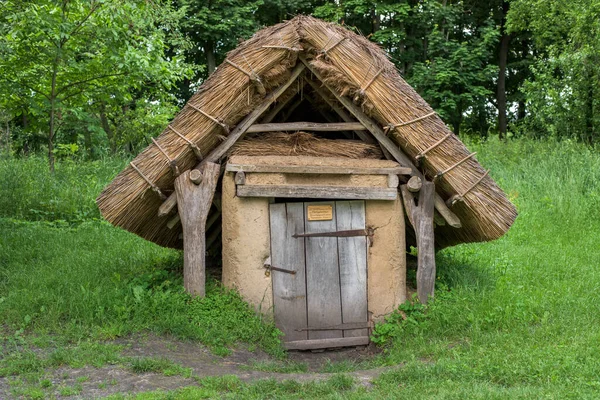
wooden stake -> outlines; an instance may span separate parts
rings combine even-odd
[[[408,189],[407,185],[401,185],[401,191],[407,215],[415,231],[417,243],[418,255],[417,284],[417,292],[419,300],[422,304],[426,304],[434,295],[436,273],[435,256],[434,213],[434,206],[435,186],[432,182],[424,181],[420,191],[418,206],[415,202],[414,196]]]
[[[194,169],[190,171],[189,176],[190,182],[191,180],[194,184],[198,185],[202,182],[203,176],[201,172],[197,169]]]
[[[422,187],[422,179],[417,176],[412,176],[407,183],[407,188],[410,192],[415,193],[420,191]]]
[[[205,268],[206,264],[205,255],[206,249],[205,234],[207,217],[214,195],[219,177],[220,165],[210,162],[200,167],[200,171],[204,178],[200,184],[196,184],[190,179],[191,171],[186,171],[175,180],[175,190],[177,201],[179,205],[178,210],[183,230],[184,250],[184,286],[187,292],[194,296],[205,297]]]

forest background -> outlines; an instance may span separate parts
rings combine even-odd
[[[331,2],[320,0],[148,0],[1,0],[0,5],[0,103],[1,143],[4,154],[20,156],[35,153],[47,153],[51,171],[56,158],[93,160],[116,154],[130,156],[147,146],[232,49],[260,28],[292,18],[295,14],[308,14],[344,25],[368,37],[386,51],[403,76],[428,101],[455,133],[481,139],[495,135],[503,139],[520,136],[568,138],[594,145],[600,138],[600,1],[596,0],[462,0],[347,0]]]

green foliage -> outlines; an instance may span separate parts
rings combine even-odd
[[[376,324],[371,336],[371,341],[377,345],[390,345],[395,340],[399,340],[406,335],[415,334],[411,328],[415,328],[425,320],[425,307],[421,303],[408,301],[399,306],[397,310],[386,316],[384,322]]]
[[[595,0],[580,0],[574,1],[556,0],[551,2],[514,0],[511,4],[513,8],[509,16],[510,27],[513,31],[527,29],[531,31],[538,49],[538,54],[531,69],[532,75],[524,84],[522,89],[526,99],[529,112],[528,118],[522,124],[521,131],[538,137],[549,136],[560,138],[575,138],[591,144],[597,142],[599,136],[600,115],[598,111],[600,102],[600,22],[598,18],[600,11],[600,3]]]
[[[16,115],[23,114],[39,121],[38,126],[46,126],[49,153],[52,166],[52,144],[61,127],[61,134],[69,134],[70,126],[62,126],[62,121],[82,119],[81,111],[105,113],[106,104],[131,107],[134,100],[169,101],[168,96],[162,95],[190,71],[187,65],[177,53],[165,58],[165,52],[172,38],[177,36],[179,14],[172,9],[167,1],[142,2],[132,1],[97,0],[90,1],[68,0],[57,2],[47,0],[23,1],[8,0],[3,3],[0,18],[5,24],[0,40],[0,68],[4,72],[0,78],[0,93],[5,94],[3,105]],[[113,149],[116,141],[107,125],[103,124]],[[173,111],[167,108],[164,112],[170,117]],[[181,45],[181,39],[172,41]]]

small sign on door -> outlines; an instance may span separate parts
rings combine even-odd
[[[310,205],[307,207],[308,221],[327,221],[333,219],[333,209],[332,205]]]

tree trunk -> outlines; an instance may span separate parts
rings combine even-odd
[[[507,64],[510,40],[510,36],[506,31],[506,17],[509,7],[508,1],[503,1],[502,6],[502,10],[501,35],[499,53],[499,72],[497,86],[498,127],[500,140],[506,138],[507,130],[507,110],[506,87],[506,82]]]
[[[106,110],[106,104],[101,101],[99,114],[100,118],[101,125],[107,136],[111,153],[114,154],[116,153],[116,143],[113,132],[111,128],[107,117]]]
[[[214,45],[211,41],[205,43],[205,53],[207,61],[208,73],[209,77],[215,71],[216,67],[216,63],[214,49]]]
[[[375,5],[373,5],[373,9],[371,10],[372,26],[372,33],[375,33],[380,30],[380,18],[375,8]]]
[[[7,118],[6,125],[6,144],[5,142],[7,157],[8,159],[10,156],[10,130],[9,121]]]
[[[51,173],[54,173],[55,169],[54,150],[53,145],[53,141],[55,125],[55,99],[51,99],[51,106],[50,119],[48,139],[48,154],[49,168]]]
[[[585,104],[585,109],[584,113],[585,123],[584,142],[590,145],[594,144],[594,81],[595,83],[593,69],[590,63],[586,63],[586,74],[587,79],[585,84],[587,85]]]

